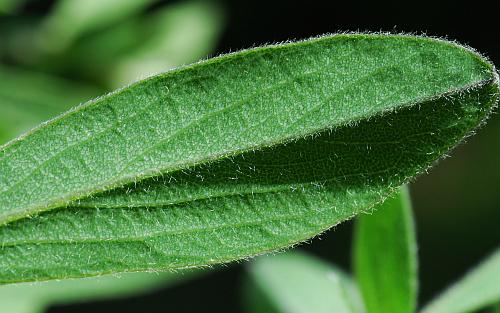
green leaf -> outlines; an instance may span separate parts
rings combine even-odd
[[[0,144],[15,137],[46,120],[69,109],[73,106],[83,102],[98,95],[103,92],[95,87],[69,81],[45,74],[29,71],[17,68],[0,65],[0,114]]]
[[[16,284],[10,285],[0,286],[0,300],[2,311],[18,313],[42,313],[50,305],[58,305],[72,303],[79,303],[104,299],[124,297],[131,295],[136,295],[140,292],[147,292],[161,287],[165,287],[176,283],[179,279],[190,278],[194,272],[191,272],[184,275],[177,275],[169,273],[128,273],[118,276],[108,276],[71,280]]]
[[[327,313],[331,312],[342,313],[359,313],[364,312],[361,299],[357,287],[351,278],[341,270],[332,265],[302,253],[287,253],[274,256],[261,257],[252,262],[249,268],[250,282],[248,291],[250,296],[246,302],[249,307],[249,312],[317,313]],[[261,308],[261,303],[268,303],[270,307]]]
[[[354,242],[354,266],[356,275],[367,309],[368,313],[383,313],[387,312],[410,313],[415,312],[416,308],[418,278],[417,273],[417,254],[414,224],[408,190],[405,186],[401,191],[378,206],[373,215],[361,215],[356,222]]]
[[[474,312],[478,310],[495,304],[500,301],[500,247],[490,256],[464,277],[439,296],[424,307],[421,311],[423,313],[465,313]]]
[[[234,260],[289,246],[307,239],[379,203],[399,186],[426,169],[486,118],[498,98],[498,80],[493,66],[474,52],[450,42],[418,37],[358,34],[328,36],[300,42],[259,48],[223,56],[147,79],[83,105],[9,144],[0,151],[0,231],[1,244],[0,283],[97,275],[110,272],[152,270],[202,266]]]

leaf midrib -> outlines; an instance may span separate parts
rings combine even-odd
[[[126,237],[109,237],[105,238],[89,237],[83,237],[76,239],[72,239],[68,240],[64,239],[54,240],[30,240],[22,241],[2,242],[2,247],[12,247],[24,245],[42,245],[65,244],[88,243],[95,243],[110,242],[114,243],[135,242],[143,242],[148,239],[171,235],[180,235],[219,230],[226,228],[239,228],[247,226],[255,226],[270,222],[273,222],[297,219],[307,214],[307,212],[302,212],[298,214],[291,214],[277,215],[270,218],[246,221],[241,223],[227,224],[221,224],[212,226],[187,228],[181,229],[160,231],[150,232],[146,232],[142,235]],[[321,214],[324,211],[314,211]]]
[[[89,209],[131,209],[142,208],[146,209],[151,208],[165,207],[172,206],[205,200],[222,198],[227,197],[252,195],[263,194],[269,194],[290,191],[296,191],[295,189],[307,186],[317,186],[321,187],[322,184],[337,181],[341,178],[361,177],[366,175],[381,174],[392,170],[397,167],[397,165],[393,165],[382,170],[376,171],[340,175],[328,179],[309,181],[311,182],[300,183],[278,186],[273,188],[240,192],[229,192],[217,193],[206,196],[187,198],[181,198],[176,201],[160,203],[161,202],[134,205],[133,203],[122,206],[105,205],[103,206],[99,205],[98,207],[89,205],[75,205],[76,208]]]

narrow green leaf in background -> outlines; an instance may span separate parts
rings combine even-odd
[[[488,116],[498,97],[498,79],[494,67],[475,52],[450,42],[427,38],[396,35],[344,34],[249,50],[220,57],[155,76],[85,104],[0,149],[0,254],[0,283],[89,276],[125,271],[156,270],[202,266],[235,260],[285,247],[307,239],[381,202],[399,186],[426,169],[467,135]]]
[[[249,265],[249,275],[250,283],[246,286],[250,289],[246,291],[248,297],[246,303],[249,311],[254,313],[265,312],[300,313],[361,313],[365,311],[357,287],[349,275],[332,265],[302,253],[293,252],[273,256],[259,257]],[[266,303],[270,306],[263,309],[261,304]]]
[[[372,313],[414,313],[416,308],[418,275],[417,277],[417,256],[414,224],[408,191],[405,186],[399,193],[388,199],[371,215],[360,215],[356,221],[354,243],[354,265],[355,275],[365,301],[367,312]]]
[[[438,297],[423,308],[421,313],[469,313],[497,304],[500,300],[500,249],[497,249],[494,253]]]

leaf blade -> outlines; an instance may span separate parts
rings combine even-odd
[[[246,51],[157,76],[83,106],[0,150],[0,172],[10,179],[0,181],[0,220],[7,224],[0,228],[2,243],[0,281],[5,282],[99,275],[108,272],[154,270],[201,266],[239,259],[288,246],[307,239],[358,213],[369,209],[393,192],[397,187],[424,170],[465,136],[487,116],[498,95],[497,77],[492,66],[469,51],[449,43],[428,39],[400,36],[345,35],[321,38],[296,44]],[[398,47],[407,54],[403,68],[392,68],[391,53]],[[234,79],[246,89],[224,90],[215,97],[212,89]],[[363,67],[351,73],[344,71],[354,56]],[[290,80],[289,68],[297,69],[302,77]],[[128,183],[132,184],[101,194],[94,194]],[[339,50],[333,65],[328,53]],[[57,209],[26,220],[27,215]],[[35,263],[36,255],[43,255],[44,264]],[[36,157],[23,155],[32,146]],[[34,190],[29,180],[42,181]],[[402,81],[401,72],[415,74]],[[340,85],[330,91],[335,76]],[[177,134],[177,142],[168,142],[171,134]],[[373,105],[365,106],[365,99],[375,99]],[[51,158],[56,158],[55,164],[44,165]],[[317,74],[307,70],[314,63]],[[5,191],[17,183],[17,191]],[[191,100],[180,103],[174,96]],[[136,107],[146,101],[150,107]],[[33,145],[43,138],[45,145]],[[62,268],[59,259],[68,260]],[[306,102],[305,94],[315,101]],[[295,88],[293,92],[288,92],[291,83]],[[436,60],[442,61],[436,70]]]
[[[149,208],[126,208],[59,210],[4,226],[0,230],[3,241],[3,257],[0,261],[0,267],[14,272],[4,275],[6,282],[23,276],[27,279],[48,279],[52,277],[78,277],[116,271],[141,270],[198,266],[229,261],[287,246],[306,239],[357,213],[368,209],[388,193],[386,177],[379,177],[376,170],[372,176],[354,171],[348,180],[334,181],[319,187],[316,183],[306,184],[300,189],[289,188],[278,194],[258,193],[188,202],[178,205]],[[407,141],[403,147],[397,142],[377,148],[386,155],[392,155],[395,159],[385,159],[390,165],[399,160],[398,151],[418,147],[415,141]],[[348,134],[366,138],[379,121],[373,120],[368,124],[353,130],[348,128]],[[414,110],[419,114],[428,110],[454,116],[442,111],[435,111],[439,107],[434,102]],[[413,120],[423,129],[425,125],[414,115],[410,115],[398,122],[408,125]],[[34,256],[38,253],[43,253],[44,264],[39,264]],[[356,161],[364,165],[374,155],[368,155]],[[291,153],[270,154],[262,152],[272,159],[279,155],[290,157]],[[315,148],[322,142],[328,146],[332,142],[319,140],[313,142]],[[60,258],[70,260],[63,269],[59,263]],[[331,159],[331,165],[339,164],[342,158]],[[74,249],[78,249],[78,260],[73,260]],[[361,154],[365,154],[366,146],[360,145]],[[322,173],[339,174],[325,169]],[[332,153],[331,149],[315,150]],[[287,145],[284,149],[293,149],[294,145]],[[405,137],[407,133],[394,133]],[[367,178],[372,185],[366,186]],[[397,181],[405,177],[394,177]],[[193,253],[189,257],[182,253]],[[456,123],[454,117],[449,122]],[[179,181],[183,186],[187,181]],[[128,246],[124,241],[132,241]],[[410,126],[408,133],[414,131]],[[416,136],[417,142],[422,138]],[[382,119],[384,125],[387,119]]]

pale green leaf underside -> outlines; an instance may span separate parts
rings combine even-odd
[[[256,290],[249,290],[249,295],[254,295],[255,299],[249,299],[250,312],[265,312],[300,313],[326,313],[330,312],[341,313],[364,313],[359,292],[352,278],[341,270],[333,266],[306,254],[294,252],[272,256],[261,257],[252,262],[249,268],[250,280],[249,288],[253,288]],[[267,303],[269,307],[264,311],[258,306],[262,303]]]
[[[428,167],[478,125],[489,113],[497,98],[498,84],[494,68],[474,52],[449,42],[417,37],[374,35],[335,35],[302,42],[259,48],[220,57],[153,77],[88,103],[0,149],[0,235],[1,241],[0,282],[88,276],[112,272],[168,269],[207,265],[234,260],[284,247],[306,239],[380,202],[397,187]]]
[[[377,211],[372,215],[365,215],[359,216],[355,227],[354,254],[354,267],[357,281],[360,287],[368,313],[383,313],[387,312],[410,313],[415,312],[417,295],[417,266],[416,243],[414,225],[409,195],[406,187],[392,197],[388,198],[383,204],[377,207]]]
[[[500,247],[490,256],[464,277],[453,285],[442,294],[432,301],[422,309],[421,313],[469,313],[500,303]]]

